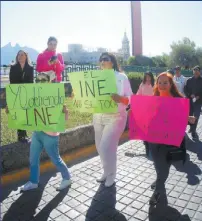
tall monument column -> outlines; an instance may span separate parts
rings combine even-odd
[[[138,55],[142,55],[142,29],[141,12],[141,5],[140,1],[131,1],[131,19],[132,37],[132,55],[134,56]]]

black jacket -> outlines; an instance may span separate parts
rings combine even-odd
[[[16,64],[11,66],[9,75],[9,79],[11,84],[16,84],[29,83],[33,83],[34,79],[34,71],[33,67],[28,64],[25,64],[25,65],[22,71],[21,67],[19,63]]]
[[[190,98],[192,94],[196,96],[199,96],[199,100],[195,101],[198,103],[201,103],[202,105],[202,77],[197,78],[197,79],[194,77],[190,78],[189,78],[186,83],[184,90],[185,94],[187,98]]]

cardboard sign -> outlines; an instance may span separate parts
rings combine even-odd
[[[179,147],[185,134],[186,127],[188,123],[189,109],[189,100],[185,98],[159,97],[161,96],[145,96],[133,95],[131,98],[131,110],[129,118],[129,133],[130,139],[135,139],[147,141],[153,143],[172,145]]]
[[[74,97],[72,103],[72,108],[81,112],[94,113],[116,113],[117,111],[118,105],[112,100],[111,95],[113,93],[117,93],[116,80],[114,70],[90,70],[92,71],[69,73],[68,75],[73,89]]]
[[[11,84],[7,85],[6,90],[6,95],[7,103],[9,111],[8,118],[8,127],[14,129],[18,129],[36,131],[61,132],[65,130],[65,115],[62,111],[65,98],[64,84],[58,83],[52,84],[45,83],[41,84]]]

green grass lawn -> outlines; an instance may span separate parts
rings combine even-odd
[[[66,128],[73,128],[77,126],[82,125],[88,124],[92,122],[92,114],[88,113],[81,113],[77,111],[76,112],[71,109],[71,99],[67,98],[65,103],[66,103],[67,106],[69,111],[69,118],[67,122],[66,123]],[[17,131],[14,129],[9,129],[8,126],[8,120],[6,112],[5,114],[5,109],[1,109],[1,145],[4,145],[18,141],[17,140]],[[32,132],[30,130],[28,133],[29,137],[30,136]]]

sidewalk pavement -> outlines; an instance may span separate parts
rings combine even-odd
[[[4,187],[2,192],[1,217],[3,221],[101,221],[201,221],[202,219],[202,155],[202,118],[198,127],[199,141],[195,142],[187,137],[188,150],[187,155],[188,159],[184,167],[181,162],[171,167],[169,178],[166,183],[168,205],[165,198],[156,208],[149,207],[149,200],[152,194],[150,187],[156,176],[152,162],[145,157],[145,151],[141,141],[130,141],[120,146],[118,150],[118,167],[116,185],[106,188],[96,182],[96,178],[100,177],[102,173],[99,156],[97,156],[84,162],[75,165],[70,168],[73,184],[69,189],[58,192],[55,190],[55,186],[60,183],[61,179],[59,173],[51,172],[42,175],[41,178],[40,188],[29,192],[21,193],[18,187],[26,181],[23,181]],[[125,156],[125,152],[136,152],[134,157]]]

